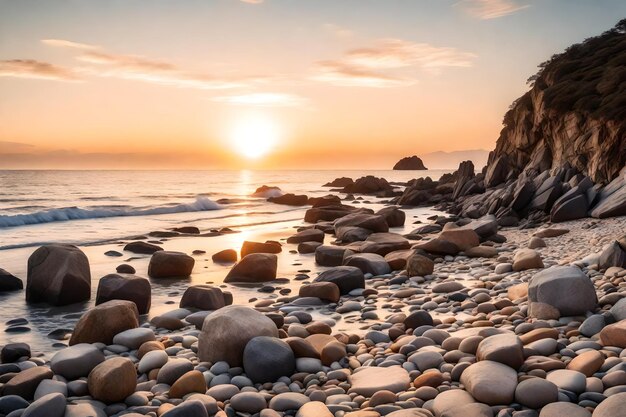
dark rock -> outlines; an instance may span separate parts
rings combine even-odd
[[[263,185],[260,187],[258,187],[252,195],[254,197],[268,198],[272,196],[275,196],[282,195],[282,192],[280,188],[276,186],[271,186]]]
[[[289,193],[281,196],[271,197],[270,196],[267,200],[270,202],[277,204],[292,206],[302,206],[308,204],[308,197],[305,195],[297,195]]]
[[[420,158],[414,155],[415,156],[405,157],[403,158],[394,165],[393,170],[427,170]]]
[[[315,260],[318,265],[323,266],[339,266],[342,264],[345,254],[348,249],[344,247],[333,246],[327,245],[323,245],[318,247],[315,251]]]
[[[382,275],[389,273],[391,269],[386,261],[381,255],[373,253],[359,253],[351,255],[344,258],[343,265],[358,267],[364,274],[369,273],[375,276]]]
[[[250,340],[245,347],[243,354],[243,365],[246,375],[255,383],[273,382],[284,376],[290,377],[295,372],[295,359],[294,354],[289,345],[280,339],[273,337],[263,336],[259,336]]]
[[[72,245],[53,244],[41,246],[28,258],[28,270],[26,292],[26,302],[45,302],[59,306],[90,300],[91,290],[91,278],[88,258],[80,249]]]
[[[359,268],[348,266],[339,266],[330,269],[319,274],[314,280],[314,282],[331,282],[336,284],[339,288],[342,295],[347,294],[354,289],[363,288],[365,287],[365,281],[363,273]]]
[[[383,216],[364,213],[353,213],[355,214],[350,214],[336,220],[335,223],[335,228],[346,227],[358,227],[369,230],[373,232],[389,232],[389,227]]]
[[[220,288],[215,287],[208,285],[195,285],[187,288],[182,297],[180,303],[180,308],[196,308],[202,310],[216,310],[223,307],[228,304],[232,303],[232,299],[225,298],[224,294]]]
[[[394,251],[400,250],[409,249],[411,245],[407,239],[401,235],[393,233],[373,233],[367,237],[365,241],[360,245],[359,250],[365,253],[375,253],[382,256]]]
[[[117,251],[111,250],[110,250],[103,253],[107,256],[114,257],[119,257],[123,256],[123,254]]]
[[[305,242],[323,242],[325,236],[324,232],[318,229],[306,229],[299,232],[298,233],[287,238],[287,243],[295,244]]]
[[[550,216],[550,220],[555,223],[582,218],[587,216],[588,204],[585,194],[580,194],[572,198],[565,200],[560,199],[556,201],[551,210]]]
[[[372,234],[371,230],[365,228],[353,226],[344,226],[340,227],[335,227],[335,234],[339,242],[346,243],[358,242],[366,240],[368,236]]]
[[[238,282],[254,283],[271,281],[276,279],[277,265],[277,257],[275,254],[263,253],[253,253],[245,256],[236,264],[231,269],[224,280],[225,283]]]
[[[597,218],[606,218],[626,215],[626,167],[624,167],[617,178],[616,178],[602,190],[599,197],[599,201],[593,208],[591,212],[591,216]]]
[[[509,170],[508,165],[508,159],[506,155],[502,155],[498,156],[492,161],[491,154],[488,162],[487,171],[485,175],[485,187],[493,187],[500,184],[506,180]]]
[[[315,253],[316,249],[320,246],[322,246],[322,242],[303,242],[298,245],[298,253],[305,254]]]
[[[357,194],[377,194],[382,193],[384,194],[393,191],[393,187],[383,178],[378,178],[374,176],[369,175],[364,177],[359,178],[352,184],[348,184],[343,188],[342,192],[346,193]]]
[[[400,227],[404,226],[406,216],[405,212],[394,206],[388,206],[390,207],[385,207],[377,212],[376,211],[376,215],[379,215],[383,217],[388,225],[388,227]]]
[[[407,329],[415,329],[422,326],[433,326],[433,320],[431,316],[428,312],[421,310],[416,310],[407,316],[405,320],[404,319],[404,324]]]
[[[127,274],[135,274],[136,272],[135,268],[132,266],[128,264],[121,264],[116,267],[116,272],[122,274],[120,273]]]
[[[141,241],[135,241],[137,242],[132,242],[125,245],[124,250],[134,253],[141,254],[152,254],[158,251],[163,251],[163,248],[157,245],[156,245]]]
[[[339,177],[341,178],[336,178],[336,179],[323,185],[325,187],[337,187],[342,188],[351,184],[353,184],[354,181],[350,178],[346,177]]]
[[[42,380],[47,379],[51,379],[54,375],[52,371],[47,367],[43,366],[37,366],[21,371],[3,385],[2,396],[16,395],[30,401],[32,400],[36,389]]]
[[[459,254],[460,250],[457,245],[449,241],[437,238],[414,245],[414,249],[420,249],[426,252],[439,255],[454,255]]]
[[[148,271],[148,275],[153,278],[166,278],[185,277],[189,276],[192,272],[195,262],[194,258],[182,252],[164,251],[158,251],[153,254],[150,260]]]
[[[0,267],[0,292],[15,291],[23,289],[23,284],[22,280],[16,277]]]
[[[8,343],[1,348],[0,355],[0,363],[10,363],[15,362],[22,357],[26,357],[30,358],[31,354],[31,350],[29,345],[25,343]]]
[[[187,400],[172,408],[167,411],[160,416],[162,417],[208,417],[209,415],[205,406],[200,400]]]
[[[200,231],[198,227],[192,226],[185,226],[183,227],[178,227],[173,229],[174,232],[185,234],[196,234],[194,235],[200,234]]]
[[[110,274],[101,278],[98,285],[96,300],[96,305],[112,300],[126,300],[134,302],[136,304],[139,314],[148,314],[151,304],[151,287],[150,283],[147,279],[132,275],[126,275]]]

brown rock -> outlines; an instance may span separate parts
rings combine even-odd
[[[147,353],[154,350],[162,350],[166,349],[162,342],[158,341],[147,341],[142,344],[139,348],[137,352],[137,356],[139,360],[140,359]]]
[[[539,253],[532,249],[523,248],[517,251],[514,256],[513,261],[513,271],[520,271],[530,269],[541,268],[545,268]]]
[[[508,288],[507,291],[507,297],[512,301],[514,301],[528,296],[528,283],[522,283],[520,284],[514,285]]]
[[[261,253],[252,253],[243,257],[229,272],[224,280],[225,283],[236,282],[250,282],[254,283],[271,281],[276,279],[277,265],[277,257],[275,254]]]
[[[32,400],[36,389],[42,380],[51,379],[54,374],[48,367],[40,366],[35,367],[24,370],[18,373],[5,384],[2,391],[2,396],[16,395],[30,401]]]
[[[137,306],[139,314],[148,314],[151,304],[151,286],[149,280],[134,275],[126,274],[122,275],[116,274],[110,274],[103,277],[99,280],[96,299],[96,305],[113,300],[126,300],[134,302]]]
[[[69,345],[74,345],[80,343],[92,343],[101,342],[105,344],[111,344],[115,335],[125,330],[135,328],[139,326],[139,316],[136,304],[132,301],[116,300],[112,300],[99,305],[84,313],[77,323],[70,339]]]
[[[189,308],[187,307],[196,308],[202,310],[216,310],[223,307],[227,304],[222,289],[208,285],[195,285],[187,288],[182,296],[179,307],[184,308]]]
[[[88,386],[89,392],[93,398],[108,404],[123,401],[125,398],[134,393],[137,383],[137,376],[134,364],[129,359],[121,357],[114,357],[103,362],[96,366],[90,373],[88,377]]]
[[[212,255],[212,261],[218,263],[233,263],[237,262],[237,253],[238,252],[233,249],[227,249],[220,251]]]
[[[304,339],[297,337],[290,337],[283,340],[290,346],[296,357],[307,357],[319,359],[320,358],[320,354],[311,343]]]
[[[203,394],[206,392],[207,388],[206,382],[202,373],[196,370],[193,370],[186,373],[176,380],[176,381],[171,387],[168,394],[170,398],[182,398],[186,395],[194,392]]]
[[[603,345],[608,346],[613,346],[622,348],[626,348],[626,318],[616,323],[604,327],[600,333],[600,341]]]
[[[409,277],[416,276],[424,276],[432,274],[434,270],[434,263],[431,259],[419,254],[415,254],[408,258],[406,267],[407,273]]]
[[[505,333],[488,337],[482,340],[478,346],[476,353],[477,360],[480,361],[486,360],[498,362],[506,365],[514,369],[519,369],[524,362],[524,355],[522,342],[514,333]]]
[[[299,297],[315,297],[331,302],[335,303],[339,301],[340,297],[340,292],[339,288],[335,283],[331,282],[315,282],[308,285],[301,286],[299,290]]]
[[[320,353],[320,357],[323,364],[329,367],[332,363],[340,360],[346,356],[346,348],[344,344],[338,341],[334,341],[325,345],[322,349]]]
[[[529,313],[530,317],[535,318],[542,320],[556,320],[560,317],[560,313],[558,309],[548,304],[539,302],[531,302],[529,308]]]
[[[559,331],[557,329],[549,328],[538,328],[519,336],[520,339],[524,345],[526,345],[535,341],[547,338],[557,339],[559,335]]]
[[[567,365],[566,369],[577,371],[582,373],[589,377],[591,376],[601,368],[604,362],[605,358],[603,354],[598,351],[591,350],[582,353],[570,361]]]
[[[443,374],[437,370],[431,370],[433,371],[428,371],[418,376],[413,382],[414,387],[418,388],[426,386],[435,388],[442,384],[445,380]]]
[[[416,252],[410,248],[406,250],[402,250],[394,251],[389,253],[384,256],[385,261],[387,262],[392,270],[396,271],[404,269],[406,267],[407,259]]]
[[[457,246],[460,250],[464,251],[477,246],[481,243],[478,235],[473,229],[460,228],[453,223],[446,223],[442,231],[438,236],[438,238],[452,243]]]
[[[150,260],[148,271],[148,275],[153,278],[167,278],[186,277],[191,275],[195,262],[194,258],[182,252],[164,251],[158,251],[153,254]]]

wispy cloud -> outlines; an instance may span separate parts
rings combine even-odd
[[[319,81],[323,81],[342,86],[383,87],[406,86],[417,82],[413,74],[418,69],[438,74],[444,67],[472,67],[476,54],[464,52],[452,47],[439,47],[424,43],[416,43],[400,39],[382,39],[372,46],[350,50],[337,60],[322,61],[317,63],[316,73],[312,78]]]
[[[317,81],[326,82],[337,86],[358,87],[373,87],[377,88],[390,87],[407,86],[416,83],[417,80],[397,76],[387,75],[370,70],[366,68],[360,67],[341,61],[323,61],[318,63],[317,72],[312,78]]]
[[[282,93],[250,93],[252,94],[234,95],[214,97],[212,100],[218,102],[226,103],[231,105],[240,106],[269,107],[300,107],[308,104],[309,100],[304,97],[292,94]]]
[[[472,16],[485,20],[498,18],[506,16],[527,8],[531,6],[529,5],[518,4],[515,0],[461,0],[454,5],[460,7]]]
[[[191,71],[181,68],[170,62],[148,58],[140,55],[133,55],[113,53],[104,50],[99,46],[58,39],[47,39],[41,41],[49,46],[61,47],[80,50],[80,54],[75,58],[80,61],[91,65],[76,70],[89,75],[141,81],[151,83],[181,87],[201,89],[227,89],[243,87],[262,79],[263,77],[244,76],[232,77],[218,77],[203,73]]]
[[[472,53],[464,52],[451,47],[439,47],[424,43],[415,43],[399,39],[383,39],[373,47],[356,49],[348,52],[345,57],[348,62],[370,68],[399,68],[413,66],[424,68],[463,67],[471,67],[476,55]]]
[[[73,70],[48,63],[30,59],[14,59],[12,60],[4,60],[0,61],[0,77],[13,77],[33,79],[53,80],[64,81],[77,81],[80,79]]]
[[[264,2],[264,0],[239,0],[242,2],[250,4],[260,4]]]

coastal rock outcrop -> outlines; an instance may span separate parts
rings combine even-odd
[[[53,244],[40,247],[29,257],[26,291],[26,302],[43,302],[60,306],[89,300],[91,295],[91,276],[88,258],[80,249],[72,245]]]
[[[414,155],[409,157],[405,157],[400,160],[394,165],[393,170],[427,170],[422,161],[419,157]]]

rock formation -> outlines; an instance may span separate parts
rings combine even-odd
[[[403,158],[394,165],[393,170],[427,170],[422,161],[419,157],[414,155],[412,156]]]

